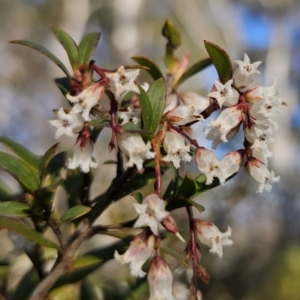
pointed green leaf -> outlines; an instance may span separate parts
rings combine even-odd
[[[143,194],[139,191],[137,191],[132,194],[132,195],[139,204],[141,204],[144,198]]]
[[[110,126],[110,121],[108,119],[102,118],[97,118],[95,119],[94,119],[88,122],[88,125],[98,128],[110,127],[111,125]]]
[[[32,192],[39,187],[37,176],[35,172],[30,168],[29,168],[27,164],[18,158],[9,154],[2,152],[0,152],[0,167],[2,168],[11,174],[20,184],[24,189],[25,191],[33,193]]]
[[[31,167],[34,171],[38,171],[40,161],[40,157],[36,155],[28,149],[21,144],[14,141],[9,138],[2,136],[0,136],[0,142],[3,144],[14,153],[23,161]]]
[[[215,44],[208,41],[204,41],[206,49],[217,71],[220,80],[223,84],[225,83],[232,78],[232,67],[231,60],[227,52],[220,47]]]
[[[163,112],[165,105],[166,90],[166,86],[163,79],[161,78],[153,83],[149,89],[147,93],[148,96],[152,106],[152,119],[150,128],[149,132],[153,134],[155,133],[160,122],[162,117]]]
[[[59,249],[59,246],[55,243],[44,236],[43,235],[19,220],[4,217],[0,217],[0,228],[2,229],[6,229],[11,230],[22,235],[32,241],[43,246],[51,248]]]
[[[220,183],[218,179],[219,178],[214,178],[214,179],[212,183],[208,185],[206,185],[206,175],[204,174],[202,174],[200,175],[194,179],[194,182],[196,186],[196,190],[194,195],[192,196],[195,196],[206,191],[211,189],[221,184]],[[227,181],[229,179],[228,177]]]
[[[71,88],[70,81],[68,77],[60,77],[62,78],[57,78],[54,80],[56,85],[64,96],[65,96],[70,92]]]
[[[128,122],[122,126],[122,130],[126,132],[138,133],[144,137],[147,138],[151,138],[152,136],[152,134],[151,133],[140,128],[136,125],[131,122]]]
[[[14,41],[10,41],[10,43],[15,44],[22,45],[33,49],[41,53],[47,57],[59,67],[71,81],[71,77],[72,78],[69,72],[62,62],[54,55],[48,50],[44,47],[33,42],[22,40],[12,40]]]
[[[186,173],[185,177],[182,182],[178,190],[176,197],[182,198],[186,199],[190,197],[196,193],[196,185],[191,177],[189,173]]]
[[[52,206],[55,194],[57,189],[60,184],[60,180],[48,186],[45,186],[34,191],[34,195],[39,201],[39,202],[43,208],[49,212],[52,210]]]
[[[12,294],[9,299],[12,300],[29,299],[29,297],[33,291],[40,281],[40,279],[37,272],[35,268],[31,268],[25,275],[24,274],[21,280],[13,291]]]
[[[98,45],[100,38],[100,33],[91,33],[84,36],[78,47],[79,59],[79,66],[83,65],[85,63],[89,63]]]
[[[154,80],[159,80],[157,79],[163,78],[163,76],[160,70],[156,64],[153,61],[146,57],[139,56],[135,56],[130,59],[132,59],[141,65],[144,66],[148,67],[148,69],[146,71],[151,75]]]
[[[201,205],[190,199],[187,199],[187,202],[191,204],[191,206],[194,206],[201,214],[204,210],[205,212],[205,207]]]
[[[3,217],[25,217],[29,216],[29,212],[30,208],[27,204],[14,201],[10,201],[12,202],[0,202],[0,216]]]
[[[192,76],[196,74],[212,64],[212,60],[210,58],[206,58],[199,61],[194,64],[188,69],[184,72],[184,73],[180,78],[176,84],[176,88],[182,84],[185,81]]]
[[[168,40],[169,47],[171,47],[175,50],[177,48],[181,45],[181,38],[180,34],[178,30],[175,26],[174,24],[167,20],[164,25],[162,31],[163,36]]]
[[[80,298],[78,299],[83,299],[98,300],[102,300],[101,293],[99,293],[100,288],[95,284],[88,278],[84,278],[81,284],[80,294]]]
[[[143,89],[144,88],[139,87],[140,91],[139,97],[139,102],[141,109],[142,113],[143,125],[143,129],[147,131],[150,131],[151,126],[152,122],[153,111],[152,110],[152,105],[149,98],[147,94]]]
[[[55,144],[49,148],[41,158],[39,168],[39,174],[40,182],[43,183],[44,177],[46,173],[46,171],[50,162],[53,158],[57,151],[59,144],[60,143],[57,143]]]
[[[62,169],[64,169],[66,164],[67,156],[68,153],[65,151],[57,154],[52,158],[48,165],[48,167],[45,174],[45,177],[49,177],[49,181],[48,184],[52,184],[57,182],[59,181],[61,177]]]
[[[160,248],[162,251],[163,252],[171,256],[175,259],[181,264],[185,267],[189,269],[190,269],[190,266],[188,264],[180,254],[168,247],[163,245],[161,245]]]
[[[66,211],[61,218],[61,221],[62,223],[68,221],[74,220],[86,214],[91,211],[91,208],[86,206],[80,205],[76,205],[78,206],[75,206]]]
[[[1,179],[0,180],[0,201],[10,201],[15,200],[15,197],[12,191],[8,185]]]
[[[81,280],[97,269],[99,267],[100,267],[103,262],[103,260],[97,258],[97,257],[89,255],[85,255],[78,258],[78,259],[69,271],[62,276],[61,276],[59,280],[54,284],[53,289],[63,285],[75,283]]]
[[[76,70],[78,67],[79,58],[77,45],[70,35],[60,28],[56,27],[52,25],[51,28],[52,31],[56,37],[62,45],[66,52],[73,70]]]

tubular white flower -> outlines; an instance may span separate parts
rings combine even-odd
[[[109,73],[105,73],[106,75],[110,80],[110,88],[112,92],[113,92],[117,101],[120,102],[126,94],[127,92],[132,91],[138,93],[139,93],[139,89],[135,82],[134,82],[139,74],[140,70],[139,69],[131,70],[125,70],[124,66],[120,66],[117,71],[118,72]]]
[[[63,108],[60,108],[57,113],[58,119],[59,120],[49,120],[50,124],[57,128],[57,130],[55,136],[56,139],[63,135],[71,136],[71,137],[75,136],[78,132],[82,130],[84,124],[84,120],[81,115],[77,114],[67,114],[65,113]]]
[[[226,179],[238,171],[242,163],[242,155],[240,151],[235,151],[231,152],[224,156],[222,160],[218,161],[213,152],[204,148],[198,148],[196,151],[195,158],[197,166],[200,171],[206,175],[206,184],[212,184],[214,176],[218,178],[221,184],[224,184]]]
[[[196,94],[188,93],[190,94],[183,94],[180,96],[183,101],[190,104],[185,105],[181,105],[176,107],[169,111],[168,112],[165,116],[165,117],[170,123],[178,125],[184,125],[191,122],[199,120],[202,121],[204,117],[200,114],[210,105],[209,99]]]
[[[266,164],[265,164],[261,161],[255,158],[250,158],[247,162],[247,168],[249,172],[254,179],[260,183],[259,187],[257,191],[258,193],[262,193],[264,189],[268,191],[270,191],[272,188],[271,182],[277,182],[280,180],[280,176],[275,176],[275,175],[274,171],[269,171]]]
[[[233,241],[229,238],[231,235],[231,229],[228,225],[228,227],[227,231],[223,233],[219,230],[217,226],[210,222],[201,220],[194,220],[194,229],[197,236],[201,243],[205,244],[211,248],[209,251],[218,254],[220,258],[221,257],[223,256],[223,250],[222,246],[228,245],[232,245]]]
[[[152,254],[154,249],[155,237],[152,235],[147,234],[147,230],[145,230],[131,241],[130,245],[126,252],[122,255],[118,254],[117,249],[114,254],[114,257],[123,264],[130,264],[130,270],[132,275],[139,277],[143,277],[147,274],[141,269],[143,265],[146,261]]]
[[[156,235],[158,235],[158,225],[163,219],[169,215],[169,214],[170,213],[165,210],[165,204],[163,200],[154,193],[151,194],[150,194],[143,200],[142,204],[134,203],[133,204],[135,209],[139,214],[139,216],[134,225],[134,227],[149,226],[152,232]]]
[[[75,169],[79,166],[84,173],[88,173],[90,170],[90,168],[96,168],[99,164],[95,162],[92,160],[93,151],[94,147],[93,143],[90,138],[86,138],[84,142],[77,142],[74,147],[74,152],[73,159],[69,159],[68,166],[69,169]]]
[[[190,146],[185,144],[185,141],[182,135],[175,131],[167,131],[164,139],[163,146],[167,154],[166,156],[162,158],[164,160],[173,162],[175,168],[179,168],[180,166],[180,161],[184,161],[189,162],[192,158],[188,153],[190,150]]]
[[[172,273],[164,259],[161,256],[157,255],[152,259],[148,275],[148,279],[150,290],[150,296],[149,300],[175,300],[172,293],[172,287],[173,277]]]
[[[273,129],[269,127],[270,128],[260,125],[252,125],[250,129],[247,126],[244,131],[246,139],[252,144],[252,148],[259,147],[260,147],[264,144],[270,144],[275,142],[276,140],[272,137]]]
[[[238,91],[234,88],[232,86],[233,81],[232,79],[228,81],[223,85],[219,80],[216,80],[214,85],[216,90],[209,93],[208,96],[211,97],[215,98],[218,102],[220,107],[225,106],[232,106],[237,104],[239,100],[239,95]]]
[[[126,166],[131,167],[135,165],[140,172],[143,168],[143,163],[145,159],[150,159],[154,158],[155,154],[155,152],[151,152],[150,150],[151,148],[151,144],[149,140],[145,145],[145,143],[140,134],[136,133],[122,132],[124,133],[117,134],[117,137],[118,145],[121,150],[125,155],[129,157],[129,159],[127,163],[126,162]]]
[[[277,85],[276,81],[273,81],[272,85],[267,87],[263,87],[259,86],[258,87],[254,87],[248,90],[244,93],[244,96],[247,102],[252,103],[254,103],[264,98],[275,97],[279,95],[279,89]]]
[[[236,134],[238,130],[239,124],[244,120],[244,115],[242,109],[238,106],[235,106],[224,109],[217,119],[218,120],[213,120],[205,127],[204,131],[207,135],[207,139],[213,141],[213,150],[222,142],[226,142]]]
[[[169,111],[174,109],[175,108],[179,105],[179,101],[177,93],[172,93],[167,97],[166,101],[165,106],[163,113],[164,114]]]
[[[261,61],[255,62],[251,64],[249,58],[245,52],[244,57],[244,61],[237,60],[235,61],[238,65],[238,68],[234,71],[233,75],[233,79],[235,87],[242,90],[248,89],[250,84],[253,82],[253,78],[255,74],[260,74],[260,71],[256,69],[261,63]]]
[[[133,124],[137,124],[141,121],[140,116],[141,114],[140,109],[134,109],[134,107],[135,106],[131,105],[125,110],[127,111],[118,111],[117,114],[118,118],[121,120],[120,124],[123,125],[129,122],[132,122]]]
[[[66,95],[66,97],[70,102],[75,103],[70,113],[71,114],[77,114],[81,113],[83,118],[86,122],[90,120],[90,110],[95,106],[96,106],[104,94],[106,88],[98,83],[95,83],[85,89],[79,94],[76,96],[72,96],[69,94]]]

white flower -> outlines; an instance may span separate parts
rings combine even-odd
[[[174,131],[167,131],[164,139],[163,146],[167,154],[166,156],[162,158],[164,160],[173,162],[175,168],[179,168],[180,166],[180,161],[184,161],[189,162],[192,158],[188,153],[190,150],[190,146],[185,144],[185,141],[182,135]]]
[[[152,259],[148,275],[148,279],[150,290],[150,296],[149,300],[175,300],[172,293],[172,286],[173,276],[171,271],[165,261],[161,256],[157,255]]]
[[[115,250],[114,257],[123,264],[130,263],[130,270],[132,275],[139,277],[143,277],[147,274],[141,269],[143,265],[146,261],[152,254],[154,249],[155,237],[152,235],[149,236],[147,229],[140,234],[135,237],[131,242],[129,247],[126,252],[122,256]]]
[[[179,105],[179,101],[177,93],[172,93],[167,97],[166,101],[165,106],[163,113],[164,114],[169,111],[174,109],[175,108]]]
[[[134,227],[140,227],[145,225],[150,227],[151,231],[156,235],[158,235],[158,225],[163,219],[169,215],[169,214],[170,213],[165,210],[165,204],[163,200],[154,193],[151,194],[150,194],[143,200],[142,204],[134,203],[133,204],[135,209],[139,214],[139,216],[137,220],[134,225]]]
[[[81,115],[77,114],[67,114],[65,113],[63,108],[60,108],[57,113],[58,117],[58,120],[49,120],[50,124],[57,128],[57,130],[55,136],[56,139],[65,134],[65,135],[70,136],[75,136],[75,134],[82,130],[84,124],[84,120]]]
[[[244,115],[242,109],[238,106],[235,106],[224,109],[219,116],[216,121],[212,120],[205,128],[204,131],[207,135],[207,139],[213,141],[213,150],[222,142],[226,142],[230,139],[234,137],[238,130],[239,125],[244,120]]]
[[[218,178],[221,184],[224,184],[226,179],[238,171],[242,163],[242,159],[243,155],[240,151],[235,151],[231,152],[224,156],[222,160],[218,161],[213,152],[204,148],[198,148],[196,151],[195,158],[197,166],[200,171],[206,175],[206,185],[212,184],[214,176]]]
[[[19,255],[23,253],[25,251],[32,251],[34,247],[34,243],[30,241],[22,235],[12,231],[9,231],[8,235],[12,242],[14,246],[13,250],[9,252],[13,255]]]
[[[141,114],[139,109],[134,109],[134,107],[135,106],[131,105],[127,107],[126,111],[118,111],[117,114],[118,118],[121,120],[120,124],[123,125],[129,122],[131,122],[134,124],[138,124],[140,120],[140,114]]]
[[[278,182],[280,179],[280,177],[275,175],[274,171],[269,171],[266,164],[259,160],[255,158],[249,158],[247,162],[247,167],[249,171],[249,172],[254,179],[260,183],[259,187],[257,192],[261,194],[264,189],[270,191],[272,188],[271,182]]]
[[[149,140],[145,145],[145,143],[140,134],[136,133],[122,132],[124,133],[117,134],[117,137],[118,145],[122,152],[129,157],[129,159],[125,166],[131,167],[135,165],[140,172],[143,168],[143,163],[145,159],[150,159],[154,158],[155,154],[155,153],[150,151],[151,147],[151,144]]]
[[[247,126],[244,131],[246,139],[252,144],[252,148],[259,147],[260,147],[265,144],[270,144],[276,141],[272,136],[273,130],[273,129],[269,127],[270,128],[260,125],[252,125],[250,129]]]
[[[90,168],[96,168],[99,164],[95,162],[92,160],[93,151],[94,147],[93,143],[90,138],[86,138],[82,141],[78,140],[74,147],[74,152],[73,159],[70,159],[68,163],[68,168],[71,169],[75,169],[78,167],[82,168],[81,169],[84,173],[88,173],[90,170]]]
[[[257,70],[257,67],[262,63],[259,61],[251,64],[249,58],[245,52],[244,57],[244,61],[237,60],[235,61],[238,65],[239,67],[234,71],[233,76],[234,84],[236,88],[244,90],[244,89],[248,89],[250,84],[253,82],[253,78],[255,74],[260,74],[260,71]]]
[[[232,79],[228,81],[223,85],[219,80],[216,80],[214,85],[216,90],[214,90],[207,95],[214,98],[218,101],[220,107],[225,106],[232,106],[237,104],[239,100],[239,95],[238,91],[234,88],[232,86],[233,81]]]
[[[231,235],[231,229],[232,228],[228,227],[227,231],[223,233],[219,230],[217,226],[210,222],[199,220],[194,220],[194,229],[197,236],[201,243],[205,244],[211,248],[209,251],[218,254],[220,258],[221,257],[223,256],[223,251],[222,246],[227,245],[232,245],[233,241],[229,238]]]
[[[85,89],[79,94],[76,96],[72,96],[69,94],[65,95],[70,102],[75,103],[70,113],[71,114],[77,114],[81,113],[83,118],[86,122],[90,120],[90,110],[95,106],[96,106],[104,94],[105,90],[105,87],[98,83],[95,83]]]
[[[268,165],[268,159],[273,156],[273,154],[269,149],[267,145],[264,145],[260,147],[254,147],[256,148],[251,147],[251,156],[255,158],[256,158],[261,161],[265,164]]]
[[[246,91],[244,94],[245,99],[250,103],[254,103],[264,98],[275,97],[279,95],[279,89],[277,85],[276,81],[273,81],[272,85],[267,87],[264,87],[260,86],[252,88]]]
[[[117,71],[118,72],[109,73],[105,73],[106,75],[110,80],[110,88],[112,92],[113,92],[117,101],[120,102],[126,94],[127,92],[132,91],[138,93],[139,93],[139,89],[135,82],[134,82],[139,74],[140,70],[139,69],[131,70],[125,70],[124,66],[120,66]]]
[[[203,120],[203,116],[201,114],[209,105],[210,104],[209,99],[196,94],[190,93],[188,94],[184,94],[180,95],[180,96],[183,101],[184,102],[189,104],[185,105],[182,105],[178,106],[167,112],[165,116],[166,120],[173,124],[180,125],[184,125],[191,122],[196,121]]]

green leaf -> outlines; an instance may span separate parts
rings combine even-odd
[[[139,191],[137,191],[133,193],[132,196],[133,197],[134,197],[136,201],[140,204],[141,204],[144,198],[143,194]]]
[[[62,45],[66,52],[73,70],[75,70],[78,68],[78,64],[79,58],[77,45],[70,35],[63,30],[59,28],[52,25],[53,26],[50,26],[52,31]]]
[[[196,185],[191,177],[189,173],[186,173],[185,177],[182,182],[180,186],[176,195],[176,197],[186,199],[190,197],[196,193]]]
[[[14,153],[23,161],[35,171],[38,171],[40,161],[40,157],[36,155],[28,149],[21,144],[14,141],[7,137],[1,136],[0,137],[0,142],[3,144]]]
[[[145,137],[146,138],[150,138],[153,136],[150,134],[151,133],[140,128],[136,125],[130,122],[129,122],[123,125],[122,126],[122,130],[126,132],[138,133]]]
[[[86,214],[91,211],[91,208],[86,206],[80,205],[76,205],[78,206],[75,206],[66,211],[61,218],[61,221],[62,223],[68,221],[74,220]]]
[[[18,158],[9,154],[2,152],[0,152],[0,167],[2,168],[11,174],[20,184],[24,189],[26,191],[32,193],[39,186],[37,177],[35,172],[30,168],[29,168],[27,164]]]
[[[84,278],[81,284],[80,294],[80,298],[78,299],[83,299],[98,300],[102,300],[101,293],[99,293],[99,287],[92,282],[89,278]]]
[[[208,41],[204,41],[206,49],[217,71],[220,81],[224,84],[229,80],[232,78],[232,67],[231,60],[227,52],[220,47],[215,44]]]
[[[4,217],[0,217],[0,228],[2,229],[6,229],[11,230],[22,235],[32,241],[43,246],[51,248],[59,249],[59,246],[55,243],[44,236],[43,235],[19,220]]]
[[[70,92],[71,88],[70,81],[68,77],[60,77],[62,78],[57,78],[54,80],[56,85],[64,96],[65,96]]]
[[[144,88],[139,87],[140,91],[139,97],[139,102],[141,109],[142,113],[143,125],[143,129],[147,131],[150,131],[151,126],[152,122],[153,111],[152,110],[152,105],[149,98],[147,94],[143,89]]]
[[[19,283],[15,289],[14,289],[12,294],[9,299],[12,300],[29,299],[29,297],[33,291],[40,281],[37,271],[33,268],[32,268],[24,275]]]
[[[12,202],[0,202],[0,217],[28,217],[30,208],[27,204],[14,201],[10,201]]]
[[[78,47],[79,59],[79,66],[81,66],[85,63],[89,63],[98,45],[100,38],[100,33],[91,33],[84,36]]]
[[[148,170],[146,169],[143,174],[139,174],[139,172],[135,177],[129,181],[126,185],[118,194],[118,199],[125,197],[125,196],[133,193],[146,185],[150,185],[154,183],[155,179],[155,172],[152,170]]]
[[[156,131],[161,119],[165,105],[166,89],[166,87],[163,79],[161,78],[153,83],[149,89],[147,93],[148,96],[152,106],[152,119],[150,129],[150,133],[154,134]]]
[[[44,47],[33,42],[22,40],[12,40],[14,41],[10,41],[10,43],[15,44],[22,45],[33,49],[41,53],[47,57],[53,62],[64,72],[67,77],[71,80],[72,78],[69,72],[62,62],[54,55],[48,50]]]
[[[174,24],[167,20],[164,25],[162,31],[163,36],[168,40],[168,46],[173,48],[174,50],[180,46],[181,44],[181,38],[180,34],[178,30],[175,26]]]
[[[214,179],[212,183],[208,185],[206,185],[206,175],[204,174],[202,174],[200,175],[194,179],[194,182],[196,186],[196,190],[194,195],[192,196],[195,196],[206,191],[211,189],[221,184],[220,183],[218,179],[219,178],[214,178]]]
[[[0,201],[10,201],[15,200],[15,197],[12,191],[8,185],[1,179],[0,180]]]
[[[48,184],[50,184],[55,183],[59,181],[61,177],[61,173],[65,166],[67,158],[67,154],[69,154],[65,151],[57,154],[52,158],[48,165],[48,167],[45,174],[45,177],[49,177],[49,183],[47,180]]]
[[[143,66],[145,66],[149,69],[145,70],[151,75],[154,80],[159,80],[157,79],[163,78],[163,76],[160,70],[156,64],[153,61],[146,57],[139,56],[135,56],[130,59],[132,59],[138,63]]]
[[[191,268],[180,254],[166,246],[162,245],[161,244],[160,248],[162,251],[163,252],[171,256],[175,259],[181,264],[185,267],[189,269]]]
[[[39,171],[39,175],[40,181],[43,185],[43,181],[48,167],[50,162],[53,158],[57,151],[59,144],[60,143],[57,143],[55,144],[49,148],[41,158],[40,160]]]
[[[52,206],[56,190],[60,184],[60,180],[48,186],[45,186],[34,191],[34,195],[39,201],[39,202],[45,210],[46,209],[49,213],[52,209]]]
[[[206,58],[199,61],[194,64],[188,69],[185,71],[176,84],[176,88],[182,84],[185,81],[192,76],[196,74],[212,64],[212,60],[210,58]]]
[[[191,206],[194,206],[201,214],[204,210],[205,212],[205,207],[201,205],[190,199],[187,199],[187,202],[191,204]]]
[[[63,285],[75,283],[81,280],[94,271],[103,264],[103,260],[100,259],[94,256],[89,255],[85,255],[78,258],[78,259],[74,264],[70,270],[62,276],[58,280],[54,285],[52,289],[56,288]]]
[[[104,118],[97,118],[95,119],[94,119],[88,122],[88,125],[98,128],[109,127],[111,126],[109,120]]]

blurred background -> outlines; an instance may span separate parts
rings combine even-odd
[[[167,18],[180,29],[183,44],[177,52],[179,57],[191,51],[191,63],[207,56],[204,47],[203,40],[214,42],[226,50],[233,60],[242,60],[246,52],[252,61],[262,61],[256,83],[269,86],[276,79],[281,91],[281,97],[288,105],[278,122],[279,128],[276,133],[277,142],[271,146],[274,153],[270,168],[281,176],[281,182],[274,184],[271,193],[256,194],[257,183],[244,171],[222,187],[207,192],[194,200],[206,207],[206,211],[197,217],[214,222],[224,232],[229,224],[232,228],[234,245],[225,249],[223,260],[208,253],[208,248],[203,247],[202,263],[212,278],[210,284],[202,287],[205,300],[268,300],[279,299],[300,300],[300,178],[299,174],[300,128],[300,2],[296,0],[184,0],[106,0],[0,0],[0,134],[8,136],[25,145],[39,155],[55,143],[54,130],[47,121],[54,118],[52,110],[67,104],[52,80],[63,76],[62,72],[51,62],[37,52],[21,46],[8,44],[9,40],[20,39],[33,41],[48,48],[68,66],[66,54],[49,29],[49,23],[62,28],[78,42],[85,32],[101,31],[101,40],[95,55],[96,62],[100,67],[114,69],[123,64],[134,64],[130,57],[134,55],[148,56],[163,68],[162,58],[165,50],[165,41],[161,34],[162,26]],[[95,272],[90,278],[99,285],[99,299],[121,299],[113,293],[111,287],[117,286],[119,291],[128,288],[127,280],[132,281],[127,267],[109,261],[100,271]],[[115,153],[107,154],[107,143],[110,132],[104,132],[96,146],[96,157],[99,164],[93,189],[94,196],[109,186],[109,176],[113,177],[114,169],[107,165],[101,166],[105,160],[114,158]],[[179,91],[192,91],[207,95],[217,77],[215,70],[210,67],[185,83]],[[185,300],[188,279],[182,274],[176,276],[174,287],[179,299]],[[181,225],[184,237],[188,237],[185,211],[175,211],[174,217]],[[5,258],[12,247],[5,231],[0,236],[7,242],[0,251],[0,259]],[[218,151],[221,156],[230,149],[237,149],[243,146],[239,140],[222,146]],[[21,259],[14,257],[11,282],[21,276],[21,270],[15,266],[22,263]],[[201,127],[195,126],[194,134],[204,146],[211,146],[204,139]],[[105,215],[109,222],[118,216],[118,204]],[[18,186],[9,176],[1,172],[1,178],[17,191]],[[73,139],[62,139],[60,149],[72,149]],[[124,219],[134,216],[130,204],[127,211],[122,213]],[[183,167],[195,176],[198,172],[189,164]],[[183,251],[183,245],[176,242],[174,246],[178,251]],[[76,299],[75,289],[70,289],[70,299]],[[90,246],[102,242],[101,237],[92,241]],[[178,267],[175,262],[169,261],[174,270]],[[143,72],[140,79],[149,79]],[[111,290],[110,296],[102,296],[108,295],[105,289]],[[133,200],[123,200],[128,203]]]

